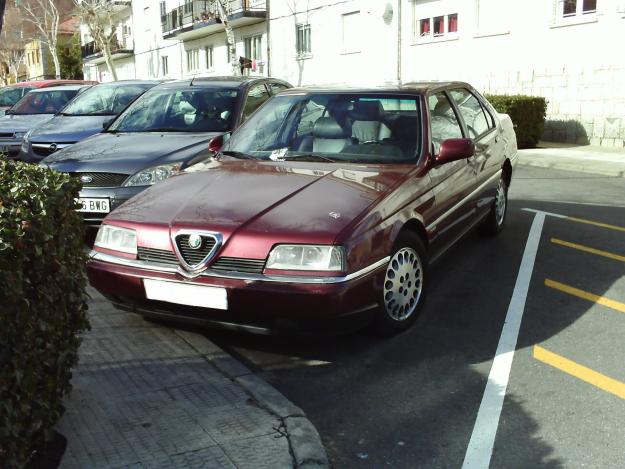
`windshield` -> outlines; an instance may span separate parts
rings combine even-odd
[[[13,106],[24,94],[33,89],[29,87],[18,87],[14,88],[8,88],[0,90],[0,106],[4,107],[9,106]]]
[[[420,139],[420,123],[418,101],[416,97],[378,94],[318,94],[279,95],[273,98],[247,121],[232,137],[224,148],[224,154],[243,154],[257,158],[277,160],[302,159],[347,162],[397,163],[414,161],[417,156],[417,150]]]
[[[109,132],[224,132],[232,130],[236,121],[235,110],[238,93],[237,89],[232,89],[196,87],[184,89],[153,89],[147,92],[124,111],[108,129]]]
[[[122,111],[133,101],[146,90],[153,86],[148,84],[132,84],[134,85],[110,86],[96,86],[89,89],[77,96],[63,111],[63,115],[76,116],[109,115],[117,115]]]
[[[74,89],[66,89],[60,90],[50,90],[33,92],[29,93],[16,103],[12,109],[12,113],[20,115],[33,114],[56,114],[77,94],[78,90]]]

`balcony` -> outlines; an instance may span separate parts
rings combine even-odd
[[[113,60],[119,59],[132,56],[134,52],[134,46],[132,38],[126,36],[122,41],[116,40],[111,46],[111,56]],[[97,64],[105,62],[101,49],[93,41],[81,46],[83,62]]]
[[[214,2],[209,0],[192,0],[170,11],[161,18],[163,38],[167,39],[175,37],[182,40],[189,40],[208,35],[223,30],[222,21],[218,12],[214,7]],[[230,0],[228,7],[228,19],[232,27],[236,28],[264,21],[266,20],[266,0]]]
[[[132,4],[131,0],[108,0],[111,5],[113,6],[113,11],[117,12],[121,11],[127,8],[130,8]]]

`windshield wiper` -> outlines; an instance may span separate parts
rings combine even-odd
[[[222,155],[229,156],[240,159],[246,159],[254,160],[258,159],[248,154],[242,152],[227,150],[224,151],[220,151],[217,155]]]
[[[338,160],[332,158],[321,155],[317,153],[290,153],[278,159],[284,161],[294,161],[298,160],[303,161],[322,161],[334,163]]]

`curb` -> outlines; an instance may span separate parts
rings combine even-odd
[[[525,159],[521,153],[517,164],[520,166],[525,166],[541,168],[579,172],[604,176],[621,178],[625,178],[625,164],[622,170],[597,167],[601,164],[590,160],[586,163],[576,162],[558,161],[554,162],[552,158],[550,161],[531,160]]]
[[[295,405],[272,386],[207,338],[197,333],[170,328],[173,332],[195,349],[220,372],[228,379],[236,383],[243,388],[253,402],[282,422],[279,430],[287,439],[293,462],[293,467],[297,469],[330,468],[329,461],[318,432],[314,426],[306,416],[302,409]]]

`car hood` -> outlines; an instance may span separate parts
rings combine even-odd
[[[193,228],[221,232],[226,242],[236,231],[238,236],[252,238],[259,256],[266,256],[266,249],[276,242],[332,243],[347,226],[354,223],[377,200],[406,178],[409,171],[404,167],[393,165],[348,165],[286,162],[282,163],[243,161],[210,162],[200,164],[211,169],[195,172],[189,172],[171,178],[139,194],[110,214],[106,222],[121,222],[125,225],[141,224],[167,226],[174,232],[182,228]]]
[[[122,133],[118,134],[108,133],[100,133],[64,149],[44,159],[42,163],[62,172],[109,172],[123,174],[133,174],[142,169],[156,165],[187,160],[206,148],[207,142],[217,133]]]
[[[26,132],[38,125],[48,120],[53,117],[53,114],[42,114],[18,115],[10,114],[0,117],[0,131]]]
[[[53,118],[34,129],[30,137],[30,141],[34,143],[42,142],[49,143],[72,143],[77,142],[102,131],[102,124],[115,116],[70,116],[56,115]]]

